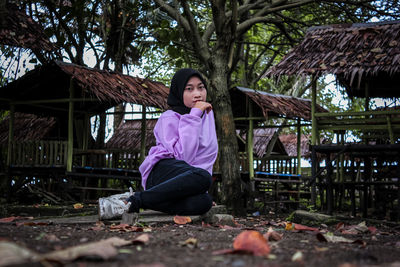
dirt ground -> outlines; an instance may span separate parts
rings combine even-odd
[[[323,233],[331,232],[335,236],[340,236],[356,241],[355,243],[331,242],[322,242],[318,240],[316,231],[285,230],[286,215],[270,214],[266,216],[235,218],[236,226],[232,227],[224,225],[210,225],[198,222],[179,225],[173,222],[143,225],[138,228],[131,228],[118,231],[110,224],[35,224],[23,219],[0,224],[0,241],[8,241],[41,254],[102,240],[112,237],[118,237],[125,240],[132,240],[142,235],[149,237],[148,242],[131,244],[119,247],[117,255],[105,260],[97,256],[89,256],[58,262],[26,263],[12,266],[128,266],[150,266],[154,267],[173,266],[232,266],[236,267],[253,266],[339,266],[343,267],[366,266],[400,266],[400,225],[396,224],[376,223],[367,222],[367,226],[375,230],[354,234],[346,234],[337,230],[338,225],[323,225],[315,226]],[[270,227],[277,233],[283,236],[281,240],[268,242],[271,249],[269,256],[258,256],[247,254],[221,254],[221,250],[232,249],[234,240],[242,231],[253,230],[265,235]],[[346,225],[360,223],[362,219],[344,223]]]

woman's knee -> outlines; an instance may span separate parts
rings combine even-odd
[[[212,177],[209,172],[203,169],[199,168],[195,168],[193,171],[194,177],[199,180],[199,184],[203,185],[206,190],[211,186],[212,181]]]

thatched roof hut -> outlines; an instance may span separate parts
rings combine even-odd
[[[271,144],[270,142],[274,134],[277,130],[277,128],[256,128],[253,132],[253,149],[254,155],[260,158],[264,156],[268,149]],[[278,139],[275,143],[271,151],[271,155],[287,155],[285,148],[281,141]],[[244,152],[246,149],[246,145],[244,142],[246,138],[246,133],[239,130],[236,130],[238,136],[240,136],[238,143],[240,152]]]
[[[19,113],[15,113],[14,126],[14,141],[21,142],[39,140],[52,139],[56,137],[51,134],[55,131],[57,120],[53,117],[38,117],[34,115],[30,114]],[[0,123],[0,145],[8,145],[9,129],[9,118],[7,115]]]
[[[400,21],[387,21],[389,22],[365,23],[347,24],[313,27],[308,30],[303,41],[284,57],[282,61],[268,71],[265,76],[294,75],[313,75],[320,76],[326,74],[335,74],[339,84],[345,87],[350,97],[356,96],[365,97],[365,89],[368,84],[369,97],[399,97],[398,83],[400,85]]]
[[[271,145],[270,142],[274,134],[277,130],[276,128],[258,128],[254,130],[253,144],[254,154],[258,157],[263,157],[265,154],[269,146]],[[278,139],[275,143],[273,148],[271,152],[271,155],[275,154],[280,155],[287,155],[285,148],[280,140]]]
[[[129,149],[135,151],[140,151],[141,145],[141,120],[126,120],[124,123],[123,121],[110,139],[106,144],[106,148],[110,148]],[[155,145],[155,138],[153,132],[157,119],[146,119],[146,150],[149,151],[150,147]]]
[[[279,139],[282,143],[285,148],[286,151],[289,156],[297,156],[297,135],[295,134],[283,134],[279,136]],[[309,148],[310,142],[310,137],[306,135],[301,135],[301,142],[300,146],[301,150],[301,156],[305,158],[307,158],[311,156],[311,152]]]
[[[17,5],[8,4],[4,5],[4,3],[0,8],[0,42],[1,44],[19,47],[28,48],[34,51],[45,51],[49,52],[54,50],[56,48],[54,46],[45,35],[39,24],[26,15],[24,11],[18,9]]]
[[[249,98],[255,103],[253,117],[264,117],[263,121],[271,117],[283,117],[291,119],[295,119],[299,118],[305,120],[311,120],[311,100],[307,99],[283,95],[269,93],[252,89],[240,87],[236,87],[230,90],[232,107],[234,118],[243,117],[247,117],[247,98]],[[327,112],[327,110],[318,105],[317,106],[318,112]]]
[[[51,114],[51,116],[64,117],[67,115],[70,96],[70,88],[72,80],[74,89],[74,109],[76,114],[82,114],[84,113],[93,115],[104,111],[122,102],[134,103],[164,109],[168,107],[166,101],[169,90],[164,84],[145,79],[130,76],[110,71],[100,70],[58,61],[55,61],[48,64],[40,66],[29,72],[17,80],[12,82],[1,88],[0,101],[0,109],[9,109],[10,103],[14,103],[16,111],[45,115]]]

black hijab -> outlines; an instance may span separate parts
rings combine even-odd
[[[201,74],[197,71],[189,68],[185,68],[177,71],[173,77],[171,81],[170,91],[167,99],[167,103],[171,108],[174,111],[182,115],[186,114],[190,112],[191,108],[184,106],[183,95],[187,81],[193,76],[197,76],[203,83],[206,88],[206,84]]]

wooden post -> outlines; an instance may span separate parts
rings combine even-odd
[[[311,158],[312,159],[311,170],[312,174],[311,187],[311,203],[315,210],[316,206],[316,182],[317,164],[317,160],[315,148],[314,146],[311,147],[312,151]]]
[[[355,162],[355,158],[352,151],[350,160],[351,168],[350,170],[351,174],[351,180],[352,184],[350,190],[351,208],[351,210],[352,216],[356,216],[356,212],[355,193],[355,185],[356,177]]]
[[[73,125],[74,119],[74,101],[73,103],[74,91],[73,78],[71,78],[70,81],[70,85],[69,89],[70,93],[69,110],[68,115],[68,138],[67,159],[67,172],[69,172],[72,170],[73,156],[73,147],[74,137],[73,139],[74,129]]]
[[[318,133],[316,117],[315,118],[316,109],[317,93],[316,88],[317,84],[317,80],[315,76],[313,76],[312,87],[312,96],[311,107],[312,131],[312,137],[311,141],[312,145],[316,145],[317,143]]]
[[[8,141],[7,160],[7,167],[9,167],[11,163],[12,151],[12,143],[14,140],[14,126],[15,112],[15,108],[14,104],[10,104],[9,121],[9,132]]]
[[[395,143],[394,139],[394,135],[392,126],[391,119],[390,115],[386,115],[388,130],[389,131],[390,143],[393,144]]]
[[[312,171],[311,190],[311,200],[312,204],[316,209],[316,178],[317,180],[316,173],[317,163],[316,151],[315,151],[314,147],[317,143],[317,124],[315,115],[316,111],[316,107],[317,91],[316,93],[317,80],[315,76],[313,76],[312,79],[312,89],[311,96],[312,94],[311,109],[312,131],[311,143],[312,145],[312,158],[311,167]]]
[[[254,176],[254,165],[253,160],[254,162],[253,155],[253,146],[254,122],[252,118],[253,116],[253,109],[252,100],[249,98],[247,98],[248,102],[248,114],[250,118],[249,120],[249,124],[247,136],[247,148],[248,156],[247,154],[248,159],[249,169],[249,179],[252,179]]]
[[[370,181],[371,175],[371,159],[367,156],[365,156],[364,159],[364,178],[363,183],[364,181],[363,190],[363,208],[362,213],[363,211],[363,216],[365,219],[368,215],[369,197],[369,192],[371,192],[373,190],[369,191],[369,186],[368,182]]]
[[[301,120],[302,119],[298,118],[297,123],[297,174],[300,175],[301,175]]]
[[[333,194],[332,175],[333,172],[332,167],[332,163],[330,159],[331,158],[331,154],[329,153],[327,153],[326,157],[327,179],[326,197],[327,207],[327,213],[330,215],[332,215],[333,209]]]
[[[90,131],[89,116],[87,113],[85,113],[83,123],[83,132],[82,145],[82,149],[83,151],[87,150],[88,146],[88,140]],[[81,161],[82,166],[85,166],[86,164],[86,154],[83,154],[82,157],[82,163]]]
[[[142,105],[142,111],[141,128],[141,144],[140,157],[140,161],[143,162],[145,158],[146,140],[146,106],[144,105]]]

